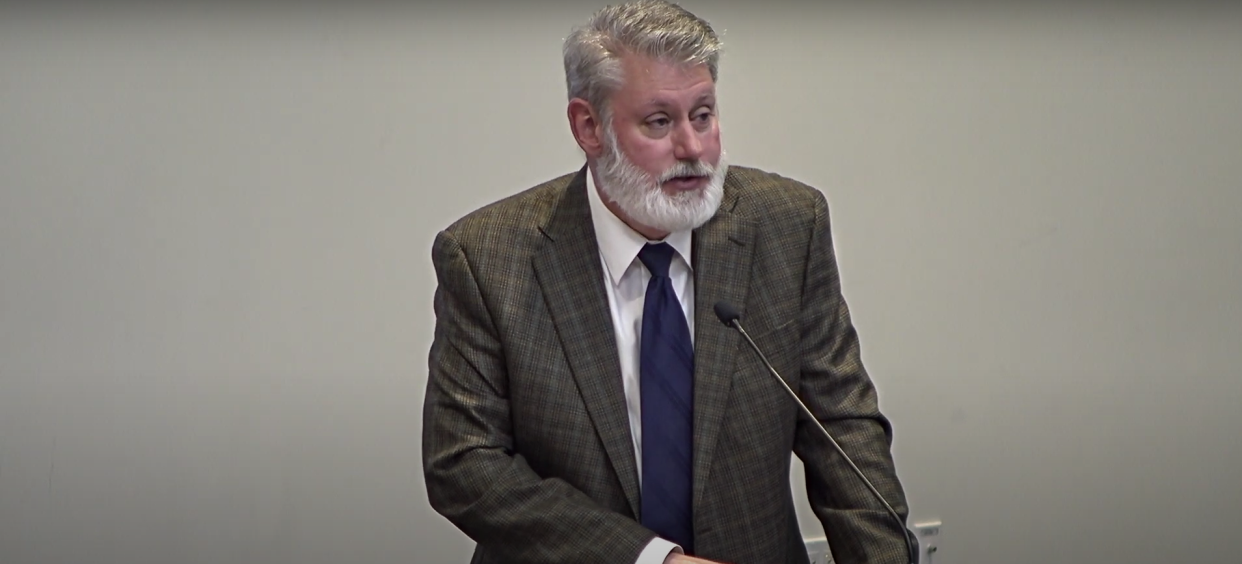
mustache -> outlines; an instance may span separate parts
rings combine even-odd
[[[715,171],[715,167],[707,163],[700,160],[693,161],[679,161],[661,174],[658,181],[663,183],[678,177],[693,177],[712,176]]]

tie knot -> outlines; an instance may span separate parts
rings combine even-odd
[[[666,243],[649,244],[644,246],[639,252],[638,257],[654,277],[668,277],[670,265],[674,250],[671,246]]]

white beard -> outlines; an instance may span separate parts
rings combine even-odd
[[[665,171],[658,177],[654,177],[637,166],[621,151],[614,131],[607,121],[604,127],[604,153],[597,161],[596,173],[600,190],[632,220],[644,226],[669,233],[694,229],[704,224],[714,216],[723,198],[723,184],[728,168],[726,156],[722,148],[718,164],[714,166],[700,160],[696,162],[680,161]],[[661,188],[664,182],[680,176],[710,176],[710,181],[703,188],[670,195]]]

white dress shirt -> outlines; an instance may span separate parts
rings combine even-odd
[[[637,257],[640,250],[651,241],[631,228],[607,208],[597,190],[592,173],[588,170],[587,185],[592,220],[605,276],[605,285],[615,331],[628,418],[632,433],[640,488],[642,479],[642,445],[640,379],[640,352],[642,320],[646,290],[651,274]],[[673,232],[664,239],[676,252],[670,264],[669,275],[685,316],[693,344],[694,328],[694,288],[691,267],[692,231]],[[675,544],[657,536],[641,553],[635,564],[660,564],[671,551],[681,549]]]

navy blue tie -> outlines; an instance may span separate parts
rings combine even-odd
[[[642,445],[641,523],[661,537],[678,544],[689,554],[693,554],[692,494],[693,388],[694,359],[693,348],[686,318],[669,277],[669,267],[675,249],[665,243],[647,245],[639,252],[639,258],[652,275],[646,291],[641,329],[640,380]]]

